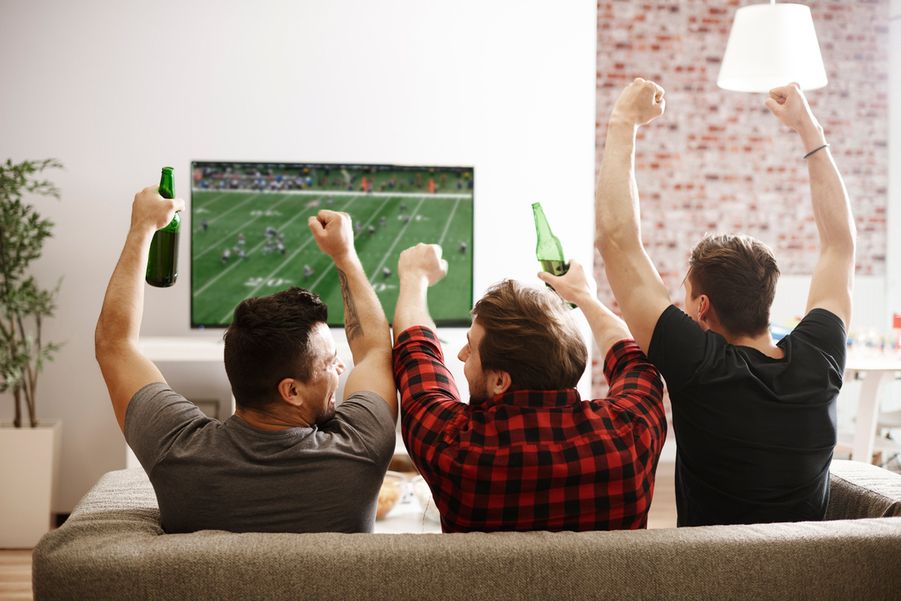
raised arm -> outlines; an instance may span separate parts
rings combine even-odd
[[[569,269],[564,276],[555,276],[547,272],[541,272],[537,275],[541,280],[550,285],[563,299],[576,305],[583,313],[591,328],[593,336],[601,351],[602,356],[606,356],[612,346],[620,340],[633,338],[626,324],[599,300],[594,291],[590,280],[581,264],[571,259]]]
[[[348,214],[322,209],[317,216],[309,218],[308,225],[320,250],[331,257],[337,269],[344,305],[345,332],[354,359],[354,367],[345,383],[344,392],[345,398],[356,392],[370,391],[380,395],[387,403],[393,417],[397,417],[397,400],[391,361],[392,346],[388,324],[379,300],[364,272],[354,246],[351,219]]]
[[[136,194],[133,202],[131,224],[122,253],[110,280],[95,331],[95,355],[106,383],[120,429],[124,432],[125,415],[129,402],[136,392],[149,383],[165,381],[157,366],[138,351],[138,338],[143,312],[144,280],[150,243],[154,232],[171,221],[176,211],[185,208],[183,199],[163,199],[156,186],[150,186]]]
[[[642,350],[647,353],[657,320],[670,303],[668,292],[645,250],[641,241],[639,198],[635,174],[635,141],[638,128],[663,114],[665,109],[664,90],[653,82],[637,79],[626,87],[617,100],[608,123],[605,148],[596,190],[596,245],[604,260],[607,278],[629,328]]]
[[[850,322],[852,306],[851,296],[853,287],[855,260],[856,232],[847,191],[827,145],[824,131],[813,114],[804,95],[796,83],[771,90],[770,96],[765,102],[767,107],[782,123],[795,131],[800,137],[805,152],[810,181],[813,212],[820,239],[820,255],[814,271],[809,292],[806,311],[816,308],[826,309],[841,318],[847,328]]]
[[[435,330],[435,325],[428,311],[427,296],[428,288],[438,282],[447,274],[448,264],[441,258],[442,250],[438,245],[421,243],[402,252],[399,259],[398,272],[400,287],[394,318],[394,332],[395,340],[398,335],[410,327],[420,325]]]

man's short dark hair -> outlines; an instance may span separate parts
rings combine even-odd
[[[761,242],[747,235],[708,235],[697,244],[691,254],[688,277],[691,284],[692,297],[696,298],[701,294],[707,295],[720,323],[731,335],[758,336],[768,330],[770,308],[774,298],[776,284],[780,274],[773,251]]]
[[[472,313],[485,330],[479,349],[483,370],[503,370],[511,376],[511,389],[532,389],[557,390],[576,386],[585,369],[587,360],[587,348],[566,306],[559,296],[549,290],[526,287],[513,280],[505,280],[490,288],[474,307]]]
[[[308,348],[310,332],[319,324],[327,322],[327,308],[318,295],[302,288],[295,287],[269,296],[250,298],[241,302],[235,310],[233,319],[224,336],[225,343],[224,354],[225,367],[237,405],[243,408],[262,408],[279,399],[277,385],[284,378],[291,377],[304,381],[310,378],[313,358]]]

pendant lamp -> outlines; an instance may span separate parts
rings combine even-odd
[[[733,91],[767,93],[770,89],[796,81],[804,91],[825,87],[828,81],[809,7],[801,4],[785,3],[778,4],[772,0],[769,4],[758,4],[741,7],[736,12],[717,82],[720,88]]]

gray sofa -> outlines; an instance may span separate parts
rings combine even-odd
[[[61,528],[47,534],[34,550],[33,579],[35,600],[78,599],[176,600],[199,599],[275,599],[402,600],[463,599],[479,601],[498,599],[795,599],[838,600],[901,599],[901,476],[868,465],[836,460],[832,469],[829,521],[613,532],[418,534],[237,534],[219,531],[163,535],[154,494],[142,469],[106,473]]]

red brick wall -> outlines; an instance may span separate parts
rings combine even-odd
[[[623,86],[637,76],[653,79],[667,90],[667,114],[640,132],[636,156],[637,176],[641,202],[644,243],[675,300],[682,298],[681,284],[691,247],[707,232],[743,232],[761,239],[774,249],[783,274],[809,274],[817,256],[817,234],[810,207],[806,168],[798,138],[774,119],[763,105],[764,95],[722,91],[714,85],[736,8],[753,2],[733,0],[714,2],[695,0],[643,1],[599,0],[597,62],[597,165],[601,164],[608,113]],[[821,122],[852,199],[858,230],[858,275],[885,275],[886,213],[888,198],[888,60],[889,0],[799,0],[811,8],[829,80],[827,88],[807,93],[810,104]],[[596,264],[601,299],[612,304],[601,264]],[[595,356],[593,385],[597,394],[604,389],[602,372]]]

